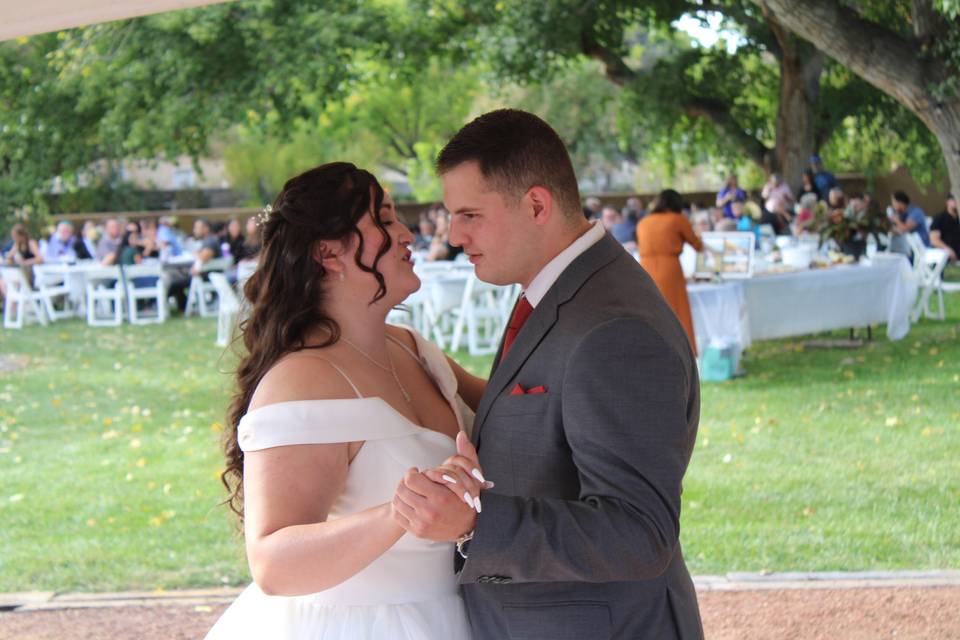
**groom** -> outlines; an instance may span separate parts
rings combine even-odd
[[[483,493],[481,514],[449,501],[450,491],[425,488],[424,476],[408,476],[407,485],[415,494],[417,535],[433,539],[462,538],[459,577],[476,639],[703,638],[696,596],[679,544],[682,480],[693,450],[699,417],[699,383],[695,361],[684,330],[650,278],[599,223],[584,221],[576,179],[567,150],[554,130],[537,116],[512,109],[484,114],[461,129],[440,153],[437,163],[452,220],[450,243],[464,247],[480,279],[500,286],[519,282],[523,289],[476,414],[472,435],[483,474],[497,486]]]

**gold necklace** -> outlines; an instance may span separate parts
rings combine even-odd
[[[392,374],[405,402],[412,405],[412,400],[410,395],[402,384],[397,373],[388,349],[387,354],[389,366],[384,365],[376,360],[371,356],[348,339],[341,335],[340,339],[350,346],[361,355],[378,367]]]

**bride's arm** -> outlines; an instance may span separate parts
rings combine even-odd
[[[455,374],[458,384],[458,393],[467,405],[474,411],[476,411],[488,380],[471,374],[464,369],[451,357],[447,356],[448,361]]]
[[[244,498],[246,549],[251,572],[255,582],[266,594],[290,596],[318,592],[335,586],[356,574],[389,549],[405,532],[396,522],[389,503],[331,521],[326,521],[330,508],[343,490],[349,462],[349,443],[287,446],[246,453],[244,463]]]
[[[395,522],[389,502],[333,521],[327,521],[330,509],[344,489],[350,461],[360,449],[361,441],[274,447],[245,453],[243,481],[246,549],[253,580],[268,594],[290,596],[317,592],[333,587],[356,574],[391,547],[404,533]],[[324,359],[298,355],[286,358],[272,368],[260,383],[251,401],[250,410],[266,405],[293,400],[350,398],[356,396],[348,381]]]

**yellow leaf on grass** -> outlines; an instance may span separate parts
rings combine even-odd
[[[890,417],[888,417],[885,422],[886,427],[893,427],[897,426],[900,422],[898,417],[894,416]]]
[[[926,427],[921,431],[921,435],[925,437],[929,437],[933,432],[933,429],[930,427]]]
[[[142,468],[146,466],[147,462],[148,461],[144,458],[139,458],[136,462],[136,466],[140,468]]]

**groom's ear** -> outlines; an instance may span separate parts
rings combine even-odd
[[[540,186],[534,186],[527,191],[525,198],[533,214],[533,220],[536,225],[544,225],[552,216],[554,212],[555,204],[552,194],[548,189]]]

